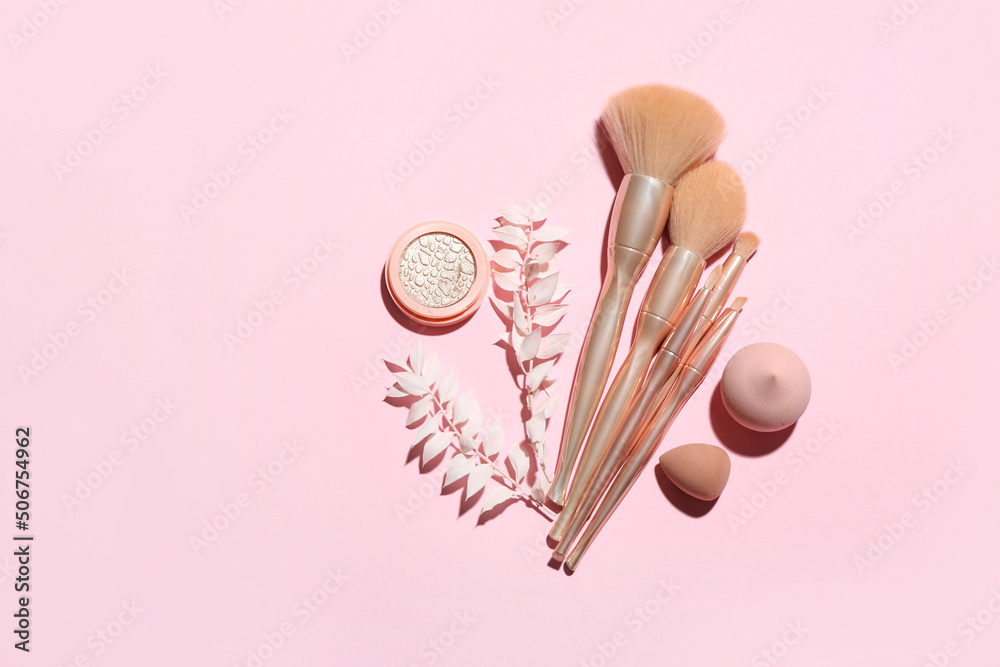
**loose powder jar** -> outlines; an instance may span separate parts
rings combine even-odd
[[[427,222],[408,230],[395,242],[385,266],[385,279],[391,297],[403,312],[413,320],[431,326],[447,326],[464,320],[476,311],[485,297],[489,271],[488,262],[484,248],[477,238],[465,228],[446,222]]]

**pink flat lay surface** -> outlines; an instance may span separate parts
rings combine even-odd
[[[1000,235],[996,218],[998,10],[993,2],[705,2],[413,2],[326,3],[208,0],[161,3],[13,0],[2,7],[0,193],[0,518],[0,664],[125,666],[532,665],[946,665],[987,667],[1000,655],[1000,455],[996,436]],[[496,339],[505,327],[487,303],[464,325],[443,333],[405,327],[381,286],[382,262],[400,232],[426,219],[458,222],[487,242],[500,207],[550,198],[550,223],[574,230],[559,258],[571,305],[559,331],[585,332],[600,283],[604,228],[618,182],[595,150],[594,121],[611,92],[652,80],[685,87],[710,99],[727,119],[728,135],[718,154],[745,175],[751,228],[764,239],[737,290],[750,299],[722,360],[752,341],[774,341],[797,351],[812,373],[812,401],[792,433],[775,438],[751,436],[728,425],[713,396],[723,362],[685,409],[660,449],[696,441],[726,446],[733,460],[729,485],[711,511],[693,510],[646,470],[573,576],[548,566],[547,519],[520,504],[480,526],[457,493],[443,494],[407,455],[406,412],[381,400],[390,379],[381,359],[401,358],[418,337],[503,426],[508,444],[522,436],[519,395]],[[29,654],[15,649],[16,535],[31,534]],[[15,529],[15,428],[30,425],[30,530]],[[555,392],[566,397],[580,348],[577,341],[554,368]],[[560,408],[548,428],[552,461],[565,413]]]

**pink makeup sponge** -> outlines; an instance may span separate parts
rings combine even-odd
[[[721,394],[724,405],[735,421],[752,430],[763,432],[771,432],[783,429],[796,422],[805,411],[811,395],[811,382],[807,368],[800,358],[786,347],[773,343],[762,342],[749,345],[738,351],[727,364],[721,379]]]
[[[702,500],[710,501],[719,497],[726,485],[730,474],[731,462],[727,453],[719,447],[701,443],[692,443],[673,448],[659,457],[659,464],[666,475],[676,486],[689,495]]]

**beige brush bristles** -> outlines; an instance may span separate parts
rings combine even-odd
[[[678,245],[694,252],[705,260],[733,241],[746,219],[746,195],[742,180],[734,168],[724,162],[711,160],[685,173],[677,184],[668,225],[668,234],[672,244]]]
[[[745,261],[750,259],[755,253],[760,244],[760,238],[753,231],[744,231],[738,235],[735,243],[733,253],[743,258]]]
[[[728,308],[731,310],[740,312],[748,299],[745,297],[738,297],[732,301]]]
[[[722,116],[708,101],[689,91],[661,84],[648,84],[628,88],[614,95],[608,102],[602,114],[603,124],[624,170],[628,173],[635,173],[653,177],[672,185],[676,184],[678,177],[691,167],[703,162],[714,154],[725,134],[725,125]]]

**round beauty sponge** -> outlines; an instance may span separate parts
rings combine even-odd
[[[763,342],[749,345],[738,351],[728,362],[721,378],[721,397],[726,408],[735,421],[752,430],[763,432],[772,432],[786,428],[798,420],[807,407],[811,393],[811,382],[807,368],[800,358],[788,348],[774,343]]]
[[[714,500],[720,496],[729,478],[732,463],[727,453],[719,447],[701,443],[692,443],[673,448],[659,457],[660,466],[670,480],[685,493],[699,499],[709,501]]]

